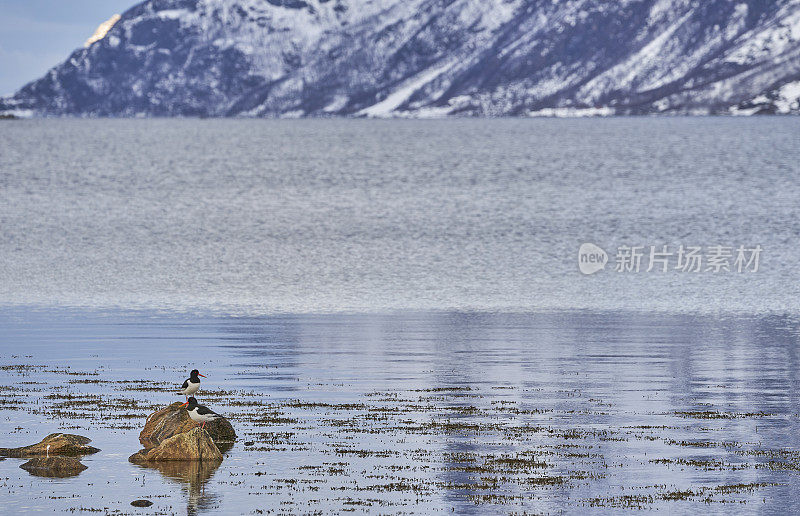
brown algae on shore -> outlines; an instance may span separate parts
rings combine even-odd
[[[258,466],[231,485],[238,485],[249,477],[248,495],[279,497],[283,508],[309,511],[318,506],[339,507],[342,511],[377,507],[386,512],[407,512],[446,491],[450,499],[472,504],[513,508],[548,496],[547,492],[569,490],[586,495],[569,499],[573,507],[647,508],[674,503],[748,503],[755,493],[781,484],[774,481],[725,483],[726,474],[746,470],[792,475],[800,473],[800,453],[725,440],[725,427],[702,429],[703,439],[692,438],[693,430],[675,420],[731,421],[768,419],[771,414],[727,412],[715,409],[677,412],[670,415],[644,414],[652,424],[587,424],[587,420],[603,421],[615,407],[601,400],[585,397],[579,408],[535,406],[536,395],[524,399],[525,389],[503,385],[484,390],[460,386],[415,389],[399,392],[366,391],[356,401],[338,402],[299,397],[273,400],[253,391],[211,390],[204,393],[208,402],[221,409],[243,429],[238,453],[250,454]],[[140,380],[109,381],[98,378],[97,371],[78,371],[23,364],[0,367],[6,375],[24,377],[35,374],[38,379],[69,373],[69,382],[54,386],[45,381],[0,385],[0,411],[23,410],[52,417],[66,425],[91,425],[93,429],[130,430],[140,427],[146,414],[159,407],[146,398],[150,392],[171,392],[169,384]],[[644,467],[703,471],[718,475],[720,481],[675,485],[665,484],[623,486],[623,493],[607,487],[605,480],[623,465],[610,462],[607,447],[636,443],[660,450],[660,454],[631,459]],[[301,458],[292,478],[280,477],[267,466],[273,459],[288,454]],[[208,475],[187,475],[196,491],[215,473],[211,469]],[[570,392],[570,398],[581,399],[580,391]],[[591,496],[598,490],[608,491],[606,496]],[[295,493],[288,503],[284,493]],[[177,471],[168,476],[183,478]]]

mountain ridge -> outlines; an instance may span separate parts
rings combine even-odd
[[[800,0],[705,0],[623,0],[613,3],[591,0],[147,0],[128,9],[101,39],[73,52],[68,59],[0,103],[0,112],[39,116],[133,117],[148,116],[326,117],[559,116],[603,115],[800,113]]]

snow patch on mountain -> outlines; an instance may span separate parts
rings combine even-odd
[[[452,67],[454,63],[446,63],[429,70],[425,71],[419,75],[410,79],[399,86],[398,89],[391,93],[383,100],[358,112],[357,115],[364,115],[370,117],[388,117],[417,91],[423,86]]]
[[[118,22],[121,17],[119,14],[114,14],[110,19],[100,24],[96,30],[90,38],[89,37],[83,46],[88,47],[92,44],[104,38],[110,29]]]

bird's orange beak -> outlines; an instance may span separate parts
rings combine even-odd
[[[206,378],[206,376],[198,373],[198,375],[204,378]]]
[[[180,405],[183,406],[188,406],[188,401],[182,404]]]

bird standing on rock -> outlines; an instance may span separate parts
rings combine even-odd
[[[194,394],[199,390],[200,386],[200,381],[199,377],[207,378],[203,375],[202,376],[196,368],[190,372],[190,377],[182,384],[180,392],[186,396],[188,402],[190,396]]]
[[[199,405],[194,397],[189,397],[187,402],[181,405],[187,407],[190,418],[198,424],[202,423],[202,428],[204,428],[206,423],[210,422],[223,417],[210,409],[202,405]]]

